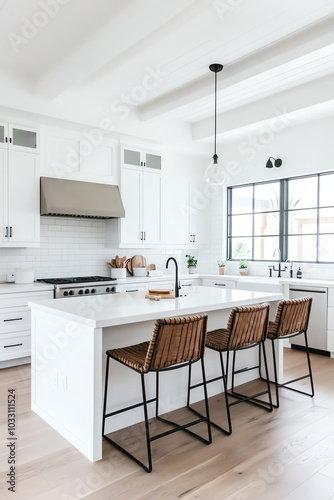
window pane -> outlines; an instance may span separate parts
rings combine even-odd
[[[308,235],[304,236],[288,236],[288,258],[292,261],[316,261],[316,235]]]
[[[302,210],[298,211],[292,211],[288,213],[288,230],[289,234],[308,234],[317,232],[317,210]]]
[[[330,174],[326,175],[321,175],[319,179],[320,183],[320,185],[319,206],[334,206],[334,174]]]
[[[334,262],[334,235],[332,234],[330,235],[323,235],[319,236],[319,262]]]
[[[252,256],[252,238],[233,238],[232,241],[232,254],[231,258],[234,259],[250,259]]]
[[[236,216],[231,216],[230,220],[231,222],[231,235],[234,236],[251,236],[252,234],[252,215],[238,215]]]
[[[334,208],[326,208],[324,209],[319,209],[319,233],[330,233],[330,232],[334,233]]]
[[[299,208],[312,208],[317,206],[317,179],[319,179],[316,176],[312,177],[297,179],[288,181],[288,189],[289,193],[288,208],[290,209]]]
[[[279,212],[273,212],[271,213],[254,214],[254,235],[279,235]]]
[[[254,192],[254,208],[255,212],[266,211],[275,211],[279,210],[280,196],[280,183],[277,182],[273,183],[255,185]]]
[[[279,246],[279,237],[278,236],[274,237],[263,237],[265,238],[257,237],[254,238],[254,259],[259,260],[273,260],[273,255],[274,249]]]
[[[253,190],[252,186],[248,186],[240,188],[232,188],[232,214],[248,213],[252,211],[252,196]]]

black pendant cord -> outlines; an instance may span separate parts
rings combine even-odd
[[[217,157],[216,144],[217,125],[217,72],[215,72],[215,112],[214,129],[214,133],[215,137],[214,144],[214,157]]]
[[[223,67],[224,66],[218,63],[214,63],[209,66],[210,71],[214,72],[215,74],[215,107],[214,128],[214,148],[213,163],[216,164],[218,163],[217,148],[217,138],[216,140],[217,134],[217,73],[221,71],[222,71]]]

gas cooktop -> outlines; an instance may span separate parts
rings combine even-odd
[[[58,278],[52,278],[38,279],[37,281],[56,285],[71,284],[90,283],[105,282],[114,281],[117,279],[113,278],[100,276],[90,276],[86,277],[80,277]]]

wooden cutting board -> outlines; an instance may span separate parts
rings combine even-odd
[[[173,299],[175,298],[175,294],[174,293],[168,294],[156,295],[158,294],[150,294],[150,293],[145,295],[145,298],[152,300],[169,299]]]
[[[144,256],[140,255],[136,255],[132,257],[131,261],[132,269],[135,267],[146,267],[146,259]]]
[[[150,289],[148,290],[149,294],[160,295],[165,295],[174,294],[174,292],[173,290],[165,289]]]
[[[127,271],[132,275],[133,275],[132,263],[132,259],[130,258],[127,263],[126,266]]]

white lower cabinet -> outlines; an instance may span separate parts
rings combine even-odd
[[[28,292],[5,294],[0,294],[0,368],[4,368],[21,364],[22,361],[28,363],[31,352],[31,336],[30,338],[31,329],[30,310],[28,306],[28,301],[40,300],[53,298],[53,290],[48,291]]]
[[[235,289],[236,287],[236,281],[230,280],[226,280],[218,278],[216,279],[209,279],[204,278],[202,281],[203,286],[213,287],[231,289]]]

